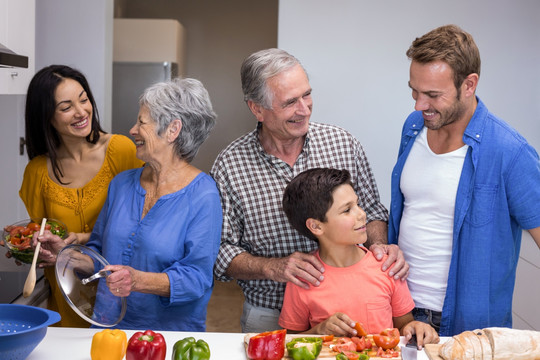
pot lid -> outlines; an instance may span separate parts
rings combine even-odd
[[[102,327],[111,327],[119,323],[125,315],[127,304],[125,297],[119,297],[112,294],[106,284],[106,276],[111,273],[102,269],[109,264],[106,259],[95,251],[83,245],[71,244],[62,249],[58,254],[55,269],[56,278],[65,299],[75,312],[85,320],[94,325]]]

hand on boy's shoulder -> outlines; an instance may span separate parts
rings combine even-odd
[[[388,275],[397,279],[401,279],[402,281],[406,280],[409,273],[409,264],[405,261],[403,253],[400,248],[396,245],[380,244],[372,244],[369,249],[377,260],[380,261],[384,260],[381,268],[383,272],[389,269]],[[387,255],[386,260],[384,255]]]
[[[324,277],[323,275],[324,269],[323,265],[315,255],[300,252],[296,252],[286,257],[268,259],[265,272],[268,276],[267,278],[280,282],[290,282],[305,289],[309,289],[309,284],[315,286],[319,286]]]

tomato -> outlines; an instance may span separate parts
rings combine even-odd
[[[47,223],[45,226],[45,230],[51,230],[51,225]]]
[[[399,330],[395,328],[387,329],[382,331],[378,334],[373,335],[373,339],[376,345],[381,348],[386,350],[387,349],[393,349],[399,344],[400,338]]]
[[[356,345],[356,351],[363,351],[363,350],[371,348],[371,342],[364,337],[352,337],[351,339]]]
[[[366,336],[367,334],[366,330],[364,328],[362,323],[356,322],[354,328],[357,332],[357,336]]]
[[[346,337],[342,337],[338,338],[337,343],[332,349],[336,352],[341,352],[352,351],[352,352],[356,351],[356,345],[350,338]]]
[[[25,228],[21,226],[16,226],[11,229],[10,234],[11,237],[16,237],[20,235],[21,235],[21,233]]]
[[[400,352],[398,351],[394,351],[393,349],[389,349],[385,350],[379,347],[377,352],[374,356],[382,358],[389,358],[400,357]]]
[[[324,342],[332,342],[334,338],[334,335],[324,335],[326,336],[322,336],[323,343]]]
[[[34,232],[38,232],[40,229],[40,225],[36,223],[32,222],[27,225],[27,228]]]

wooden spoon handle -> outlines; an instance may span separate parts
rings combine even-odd
[[[23,289],[23,297],[27,297],[31,295],[34,289],[36,282],[36,268],[37,260],[41,245],[42,244],[38,241],[37,245],[35,249],[32,263],[26,280]],[[43,233],[45,228],[47,218],[43,218],[39,234],[40,237]]]

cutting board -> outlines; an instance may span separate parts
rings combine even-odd
[[[323,344],[321,351],[317,359],[335,359],[337,353],[332,350],[329,346]],[[286,334],[286,343],[290,341],[295,338],[302,337],[320,337],[324,335],[290,334]],[[247,333],[244,338],[244,345],[247,355],[247,349],[250,337],[256,335],[256,333]],[[285,355],[281,360],[291,360],[291,357],[287,356],[287,352],[285,349]],[[385,359],[377,357],[370,357],[370,360],[389,360],[388,358]],[[392,360],[402,360],[401,356],[397,357],[389,359]]]
[[[424,346],[424,350],[430,360],[444,360],[439,354],[439,350],[442,345],[443,344],[425,344]]]

